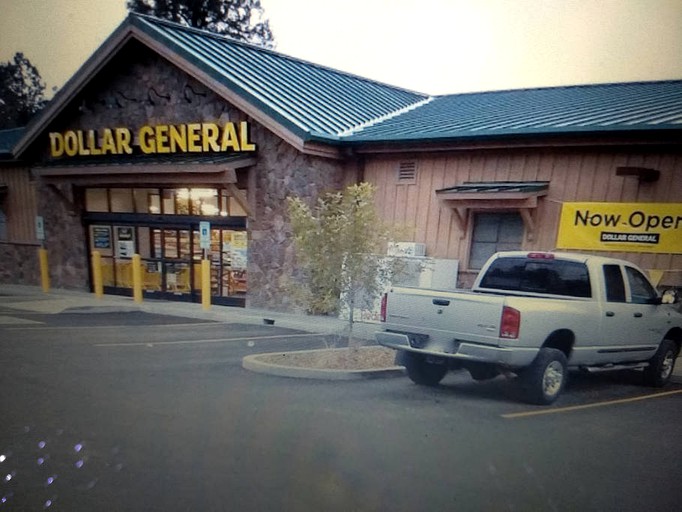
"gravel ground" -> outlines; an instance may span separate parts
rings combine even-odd
[[[259,360],[266,363],[296,367],[320,369],[355,370],[383,369],[395,366],[395,351],[384,347],[361,347],[355,350],[347,349],[334,349],[314,351],[291,352],[276,354],[270,354],[259,356]]]

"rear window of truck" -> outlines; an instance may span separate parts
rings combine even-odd
[[[555,259],[551,260],[540,260],[510,257],[497,259],[491,264],[481,281],[480,287],[488,289],[549,294],[584,298],[591,297],[591,289],[588,271],[586,265],[582,263]]]

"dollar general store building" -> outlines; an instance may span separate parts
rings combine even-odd
[[[363,180],[377,185],[377,207],[387,221],[410,228],[406,240],[430,257],[457,261],[459,286],[467,286],[487,256],[498,249],[548,250],[558,248],[602,252],[627,258],[645,268],[660,285],[682,285],[682,81],[612,84],[434,96],[390,86],[197,30],[139,15],[130,15],[69,81],[28,128],[0,133],[0,282],[39,284],[37,249],[41,243],[48,249],[52,286],[91,289],[90,252],[102,253],[107,291],[130,294],[130,255],[142,255],[145,295],[158,298],[198,300],[201,223],[209,222],[213,301],[217,303],[286,309],[290,305],[281,283],[295,263],[284,198],[292,194],[314,200],[320,193]]]

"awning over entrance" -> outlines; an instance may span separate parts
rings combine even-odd
[[[71,160],[67,163],[55,162],[33,168],[33,173],[47,183],[67,183],[83,186],[124,185],[144,185],[152,183],[156,185],[195,184],[221,184],[236,183],[236,169],[254,165],[256,160],[254,156],[233,155],[229,156],[181,156],[175,155],[166,157],[154,155],[152,156],[132,156],[125,158],[118,157],[114,160],[89,159]]]
[[[549,182],[543,181],[515,182],[503,181],[495,182],[465,182],[460,185],[436,190],[436,194],[441,202],[453,209],[463,237],[467,231],[468,213],[469,209],[482,210],[518,210],[526,228],[528,238],[532,239],[535,229],[534,212],[538,204],[538,198],[548,193]]]
[[[206,155],[179,155],[165,156],[153,155],[149,156],[132,156],[125,158],[118,157],[114,160],[101,160],[85,159],[71,160],[67,163],[56,162],[32,168],[34,175],[53,189],[67,204],[70,210],[75,211],[68,198],[62,196],[56,185],[67,183],[72,185],[96,187],[111,186],[124,186],[133,187],[137,186],[218,185],[226,187],[246,212],[251,212],[245,192],[236,187],[237,179],[236,170],[254,165],[256,161],[255,156],[233,155],[228,156]]]

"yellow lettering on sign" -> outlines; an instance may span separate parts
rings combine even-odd
[[[90,151],[85,148],[85,146],[83,136],[83,132],[79,129],[76,133],[77,137],[78,149],[78,154],[82,156],[85,156],[90,155]]]
[[[114,140],[114,136],[112,130],[106,127],[103,132],[102,141],[102,155],[110,154],[116,154],[116,146]]]
[[[148,154],[156,152],[156,147],[154,137],[154,129],[149,126],[143,126],[139,131],[139,142],[140,148],[143,153]]]
[[[225,124],[222,136],[221,145],[220,151],[225,151],[229,148],[235,151],[240,151],[239,141],[236,132],[234,124],[230,122]]]
[[[221,126],[215,123],[195,123],[175,125],[145,125],[140,128],[135,137],[135,144],[139,144],[139,151],[145,154],[164,154],[182,152],[225,152],[256,151],[256,145],[250,140],[249,125],[245,120],[238,124],[233,122],[227,122]],[[62,133],[53,132],[49,133],[51,157],[72,156],[88,156],[133,154],[133,134],[129,128],[102,128],[100,140],[97,130],[69,130]],[[660,224],[665,227],[675,221],[665,216],[660,218]]]
[[[94,130],[88,130],[87,135],[87,143],[88,149],[91,155],[101,155],[102,151],[98,146],[97,148],[96,131]]]
[[[171,124],[169,133],[170,141],[170,151],[174,153],[179,149],[184,152],[187,152],[187,128],[185,124],[176,126],[172,125]]]
[[[64,152],[64,138],[62,134],[54,132],[49,133],[50,143],[50,151],[52,157],[60,157]]]
[[[169,127],[166,125],[158,125],[155,130],[156,136],[156,147],[158,153],[170,153],[169,138],[168,131],[169,133]]]
[[[131,132],[126,128],[115,128],[116,140],[116,148],[118,154],[123,154],[124,152],[127,154],[132,154],[133,151],[130,144],[132,139]]]
[[[249,141],[249,125],[245,120],[240,123],[240,133],[241,151],[255,151],[257,146]]]
[[[187,125],[188,152],[202,152],[201,139],[201,124],[196,123],[192,123]]]
[[[75,132],[69,131],[64,134],[65,152],[68,156],[75,156],[78,152],[78,140]]]
[[[213,151],[219,151],[220,149],[218,142],[219,133],[219,129],[217,125],[212,123],[206,123],[202,125],[203,151],[208,153],[209,148]]]

